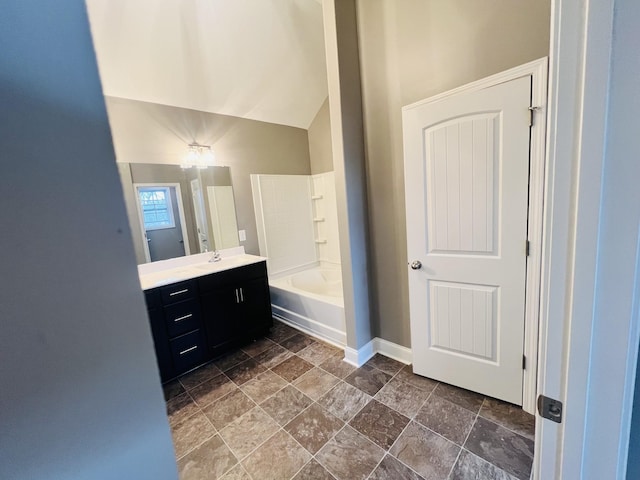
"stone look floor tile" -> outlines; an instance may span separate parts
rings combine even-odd
[[[534,450],[534,441],[512,432],[501,426],[479,416],[464,446],[466,449],[520,479],[528,479],[530,475]]]
[[[251,357],[254,357],[265,351],[270,348],[276,345],[275,343],[267,338],[262,338],[241,347],[242,351]]]
[[[433,394],[438,396],[475,413],[478,413],[483,403],[484,399],[483,395],[450,385],[441,383],[433,390]]]
[[[319,464],[316,460],[312,459],[311,461],[304,466],[292,480],[335,480],[335,477],[328,472],[323,466]]]
[[[223,372],[212,362],[211,362],[178,378],[178,380],[183,385],[186,390],[192,389],[205,381],[215,377]]]
[[[303,349],[297,353],[298,356],[311,363],[316,366],[319,365],[328,359],[334,356],[338,353],[338,349],[320,342],[314,342],[314,343]]]
[[[390,453],[417,472],[427,480],[442,480],[446,479],[454,464],[460,450],[456,445],[415,422],[411,422],[392,447]]]
[[[430,393],[435,389],[439,382],[413,373],[411,365],[406,365],[395,375],[394,379],[402,381],[420,389],[428,393]]]
[[[249,359],[233,367],[225,372],[225,375],[235,383],[240,386],[254,378],[259,374],[265,372],[266,369],[255,360],[253,359]]]
[[[219,432],[221,436],[238,459],[242,459],[250,453],[277,431],[279,427],[271,417],[258,407],[256,407],[235,420]]]
[[[345,378],[346,382],[358,388],[371,396],[375,395],[392,377],[390,375],[372,367],[362,366]]]
[[[341,431],[319,451],[315,458],[331,473],[339,480],[365,480],[377,465],[385,452],[349,426],[345,426]]]
[[[340,382],[332,389],[319,399],[318,403],[334,415],[344,421],[348,421],[370,401],[371,397],[360,390],[344,382]]]
[[[223,372],[213,363],[209,363],[179,378],[180,383],[184,386],[185,389],[189,390],[214,377]]]
[[[355,429],[382,448],[388,450],[409,422],[408,418],[375,400],[371,400],[348,424]]]
[[[391,375],[395,375],[399,371],[406,365],[394,359],[384,356],[380,354],[375,354],[372,358],[365,363],[365,365],[376,368],[382,371]]]
[[[279,425],[283,426],[312,404],[314,402],[301,392],[290,385],[289,385],[273,396],[260,404],[261,408],[273,418]]]
[[[274,345],[274,346],[263,352],[255,357],[253,358],[266,368],[271,368],[277,365],[287,359],[293,356],[293,353],[285,348],[279,345]]]
[[[231,368],[240,363],[249,359],[250,357],[245,353],[240,350],[238,350],[229,353],[213,362],[223,372]]]
[[[230,393],[237,388],[235,384],[228,379],[224,374],[220,374],[212,379],[208,380],[191,390],[190,394],[197,404],[201,407],[207,406],[216,400]]]
[[[495,399],[487,398],[484,403],[480,411],[480,416],[493,421],[507,428],[534,441],[535,433],[535,417],[525,411],[520,407],[501,401]]]
[[[181,457],[206,440],[216,434],[216,430],[204,414],[199,412],[194,415],[187,418],[177,423],[171,427],[171,430],[176,458]]]
[[[393,378],[376,394],[374,398],[384,404],[396,410],[411,419],[418,411],[430,394],[430,393],[395,378]]]
[[[339,379],[328,373],[316,367],[315,367],[304,374],[293,382],[293,385],[304,393],[313,400],[317,400],[340,381]]]
[[[166,403],[168,417],[170,425],[174,425],[180,421],[198,412],[199,408],[187,392],[173,398]]]
[[[265,371],[241,386],[241,389],[255,402],[259,404],[276,393],[287,385],[287,382],[285,381],[279,376],[270,371]]]
[[[382,461],[374,471],[369,478],[369,480],[423,480],[423,478],[419,475],[390,455],[386,455]]]
[[[264,480],[365,480],[511,480],[528,478],[533,456],[533,418],[515,406],[413,374],[411,368],[377,354],[362,368],[358,369],[344,361],[342,352],[276,320],[269,337],[248,345],[163,386],[181,479]],[[463,449],[443,436],[459,441],[471,429]],[[391,446],[387,454],[379,445]],[[226,376],[233,376],[240,386]],[[252,374],[251,366],[260,372]]]
[[[305,348],[315,343],[315,340],[308,336],[303,334],[297,334],[279,343],[281,346],[294,353],[296,353]]]
[[[473,425],[477,415],[462,407],[435,395],[432,395],[418,413],[415,417],[416,421],[457,444],[462,446]]]
[[[301,468],[306,463],[311,459],[311,455],[294,440],[290,435],[283,431],[279,431],[245,459],[242,464],[245,469],[254,479],[270,480],[291,479]]]
[[[344,361],[344,355],[341,353],[332,357],[320,364],[320,368],[330,373],[338,378],[343,379],[357,369],[356,367]]]
[[[239,417],[257,405],[239,389],[234,390],[202,410],[217,430],[220,430]]]
[[[516,478],[504,471],[473,454],[463,449],[449,478],[451,480],[467,480],[471,479],[478,480],[517,480]]]
[[[275,320],[270,332],[266,337],[277,343],[279,343],[299,333],[299,331],[283,323]]]
[[[215,436],[198,447],[183,457],[178,463],[179,480],[190,480],[217,479],[230,469],[237,464],[237,460],[218,435]]]
[[[291,435],[305,448],[314,455],[321,448],[342,428],[343,422],[321,407],[317,404],[312,404],[309,408],[305,410],[288,423],[284,428]]]
[[[312,364],[294,355],[272,368],[272,371],[276,373],[289,382],[292,382],[299,377],[312,368],[314,368]]]
[[[223,480],[252,480],[250,476],[244,469],[241,464],[238,464],[220,479]]]
[[[165,401],[171,400],[173,398],[184,393],[185,393],[185,389],[181,383],[177,380],[175,380],[163,385],[163,390]]]

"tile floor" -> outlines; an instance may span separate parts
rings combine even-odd
[[[168,413],[181,480],[223,479],[228,480],[323,480],[327,479],[344,480],[528,479],[532,463],[534,430],[533,417],[514,406],[412,374],[410,367],[378,354],[359,370],[342,361],[342,351],[312,338],[277,321],[268,337],[251,344],[164,386]]]

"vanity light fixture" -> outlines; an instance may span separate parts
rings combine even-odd
[[[196,143],[191,143],[188,147],[188,151],[183,160],[181,166],[184,169],[195,167],[201,169],[205,169],[209,166],[213,166],[215,158],[210,145],[203,145]]]

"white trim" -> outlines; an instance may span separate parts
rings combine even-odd
[[[412,356],[411,349],[388,341],[380,338],[376,337],[359,349],[357,350],[349,347],[345,347],[345,361],[357,367],[361,367],[363,365],[376,354],[379,353],[385,356],[401,362],[405,364],[412,364]]]
[[[357,350],[347,346],[344,350],[345,352],[345,356],[344,361],[359,368],[367,362],[371,358],[375,355],[374,344],[374,340],[372,340],[366,344],[362,347]]]
[[[374,353],[379,353],[387,357],[391,358],[408,365],[412,363],[412,353],[411,349],[388,341],[378,337],[373,339],[374,349]]]
[[[272,304],[272,313],[274,317],[292,327],[302,331],[314,337],[342,348],[346,345],[346,333],[317,321],[276,305]]]
[[[531,106],[536,108],[530,135],[530,166],[528,224],[528,239],[530,243],[530,254],[527,258],[525,304],[525,334],[523,352],[527,359],[527,365],[523,373],[522,409],[533,414],[536,407],[538,352],[540,291],[542,252],[543,207],[545,176],[546,111],[547,99],[547,81],[548,61],[545,57],[462,86],[403,107],[402,112],[421,106],[434,103],[458,94],[477,91],[520,78],[530,76],[532,80],[532,95]]]
[[[154,182],[150,183],[133,183],[134,193],[139,224],[141,231],[143,247],[146,262],[151,262],[144,224],[138,192],[138,187],[151,187],[155,186],[166,187],[175,187],[177,203],[180,219],[180,225],[182,233],[185,256],[190,255],[189,238],[186,226],[185,217],[182,201],[182,195],[179,183],[171,183]]]

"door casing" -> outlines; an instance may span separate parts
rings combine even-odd
[[[531,115],[532,121],[530,137],[530,170],[528,208],[528,227],[527,238],[529,242],[529,255],[526,261],[525,322],[524,354],[526,360],[523,372],[523,410],[533,414],[536,406],[540,292],[542,255],[543,207],[545,176],[545,149],[548,59],[545,57],[528,63],[403,107],[403,111],[435,102],[454,95],[476,91],[530,75],[532,82],[531,105],[533,109]]]

